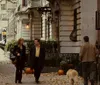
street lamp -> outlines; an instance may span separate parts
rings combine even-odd
[[[4,37],[6,35],[6,31],[3,31],[2,34]]]
[[[6,30],[3,30],[2,33],[3,39],[5,42],[6,44]]]
[[[30,25],[28,24],[26,24],[25,27],[26,29],[30,29]]]

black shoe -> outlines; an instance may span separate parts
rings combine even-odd
[[[18,83],[18,80],[15,80],[15,83]]]
[[[14,82],[17,83],[17,81]]]
[[[39,82],[40,81],[36,80],[36,83],[39,84]]]
[[[17,82],[20,84],[22,84],[22,82],[20,81]]]

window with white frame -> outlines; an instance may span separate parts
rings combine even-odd
[[[7,14],[0,14],[0,20],[8,20]]]
[[[0,21],[2,18],[2,14],[0,14]]]
[[[2,14],[2,20],[8,20],[7,14]]]
[[[1,4],[1,10],[6,10],[6,4]]]

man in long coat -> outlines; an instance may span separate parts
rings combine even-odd
[[[34,42],[34,46],[31,47],[30,54],[31,70],[32,69],[34,69],[35,70],[34,75],[36,83],[39,83],[39,78],[42,70],[44,66],[45,56],[45,48],[40,45],[40,39],[35,39]]]

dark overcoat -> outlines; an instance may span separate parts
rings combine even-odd
[[[43,69],[45,61],[45,48],[41,46],[40,45],[40,49],[39,60],[38,64],[41,71]],[[34,69],[36,65],[35,60],[36,47],[34,46],[32,46],[30,52],[30,65],[31,69]]]
[[[14,56],[16,56],[16,66],[19,67],[24,68],[26,60],[26,47],[23,45],[21,50],[20,48],[17,44],[14,48],[13,53]],[[17,53],[21,54],[19,55],[21,56],[17,56]]]

